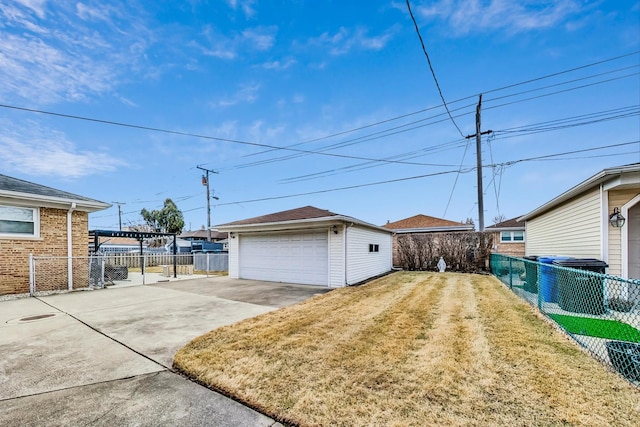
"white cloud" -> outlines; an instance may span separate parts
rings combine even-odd
[[[342,26],[334,35],[326,32],[317,37],[313,38],[308,41],[308,45],[319,47],[328,50],[331,55],[341,55],[346,54],[353,50],[382,50],[390,40],[395,32],[395,28],[391,28],[381,35],[375,36],[369,36],[367,29],[359,28],[354,30],[350,30]]]
[[[114,6],[94,7],[81,2],[76,4],[63,2],[49,3],[24,0],[0,5],[0,55],[0,95],[6,100],[14,102],[27,102],[31,105],[46,104],[68,101],[83,101],[93,96],[110,92],[122,79],[141,68],[139,64],[149,43],[150,34],[142,24],[126,15],[126,11]]]
[[[27,170],[34,175],[78,178],[108,171],[113,171],[126,163],[104,152],[85,150],[80,150],[61,132],[44,127],[34,121],[27,121],[19,123],[2,120],[0,123],[4,131],[0,134],[0,150],[3,154],[0,160],[0,169],[5,170],[22,171]]]
[[[535,29],[552,27],[562,24],[571,16],[584,10],[585,6],[575,0],[565,0],[551,1],[539,0],[523,2],[508,0],[443,0],[436,2],[432,2],[427,6],[419,6],[415,8],[417,15],[430,20],[440,19],[446,21],[456,34],[466,34],[478,30],[497,30],[502,29],[512,33],[516,33]]]
[[[216,57],[222,59],[231,60],[238,57],[240,51],[267,51],[274,45],[278,27],[274,26],[260,26],[246,29],[241,32],[230,35],[225,35],[220,33],[210,26],[206,26],[202,32],[206,40],[202,47],[203,54]]]
[[[214,103],[214,106],[221,107],[227,107],[232,106],[243,103],[253,103],[258,97],[258,92],[260,88],[260,84],[246,84],[241,86],[235,93],[228,97],[220,100]]]
[[[297,61],[294,59],[289,59],[285,61],[279,61],[277,60],[264,63],[262,65],[263,68],[273,70],[283,70],[287,69],[296,64]]]
[[[247,18],[251,18],[255,16],[256,12],[254,5],[256,2],[256,0],[226,0],[227,3],[234,11],[240,9],[244,13]]]

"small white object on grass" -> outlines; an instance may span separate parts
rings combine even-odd
[[[447,266],[445,261],[444,261],[443,257],[440,257],[439,262],[438,260],[437,266],[439,270],[439,272],[444,272]]]

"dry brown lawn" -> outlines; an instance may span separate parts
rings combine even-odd
[[[640,426],[640,391],[590,357],[492,277],[478,275],[418,273],[395,273],[360,287],[338,289],[300,304],[215,330],[194,340],[177,353],[173,366],[196,380],[228,395],[284,423],[307,426],[329,426],[534,425]]]

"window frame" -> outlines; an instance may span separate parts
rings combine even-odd
[[[516,230],[518,231],[501,231],[500,234],[500,243],[524,243],[526,239],[525,238],[525,231],[521,230]],[[505,239],[506,235],[508,235],[508,239]],[[515,236],[517,232],[518,236]]]
[[[18,209],[31,210],[33,219],[30,221],[18,221],[16,222],[33,223],[33,233],[7,232],[0,232],[0,238],[7,239],[27,239],[40,238],[40,208],[38,207],[22,206],[16,205],[0,204],[0,207],[14,208]],[[8,220],[0,218],[0,221],[12,221]]]
[[[369,244],[369,253],[378,253],[379,251],[379,244]]]

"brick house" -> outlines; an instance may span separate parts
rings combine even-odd
[[[392,245],[393,249],[393,265],[396,266],[400,265],[400,259],[397,240],[398,235],[403,234],[408,234],[417,235],[435,233],[470,232],[475,230],[473,225],[420,214],[394,222],[388,222],[382,226],[394,232]]]
[[[40,256],[88,256],[88,213],[106,209],[112,205],[92,199],[0,174],[0,295],[29,293],[29,255]],[[72,265],[70,261],[65,268],[64,276],[58,280],[73,281],[86,280],[81,271],[75,271],[77,267],[67,268]]]
[[[509,219],[485,228],[485,232],[493,234],[493,242],[492,253],[497,253],[517,257],[523,257],[525,254],[525,223],[517,221],[518,217]]]

